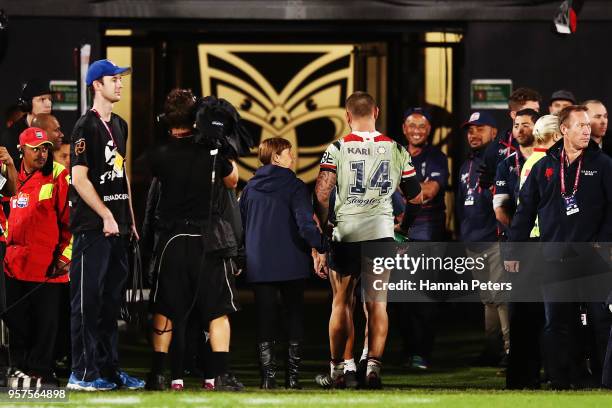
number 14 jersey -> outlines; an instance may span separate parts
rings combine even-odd
[[[335,207],[336,223],[333,234],[333,241],[342,242],[354,242],[394,237],[394,222],[391,197],[403,178],[416,177],[410,156],[406,149],[388,137],[376,132],[354,132],[329,145],[322,158],[320,166],[322,171],[330,171],[336,173],[337,179]]]

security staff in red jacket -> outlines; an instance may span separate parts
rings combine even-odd
[[[72,251],[68,204],[69,173],[62,165],[54,162],[50,151],[52,145],[43,129],[31,127],[20,133],[19,143],[23,158],[17,182],[17,191],[10,201],[9,229],[5,262],[8,303],[12,304],[42,282],[48,282],[38,289],[35,296],[27,298],[7,314],[7,323],[10,335],[11,355],[18,359],[15,363],[30,376],[42,377],[42,383],[48,386],[58,385],[53,373],[52,368],[62,286],[68,283],[67,265],[70,261]]]

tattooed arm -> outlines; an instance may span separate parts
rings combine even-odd
[[[315,200],[314,205],[315,209],[315,213],[320,222],[320,224],[323,228],[327,225],[329,214],[329,201],[332,190],[335,189],[337,177],[335,172],[321,170],[316,181],[315,192]]]

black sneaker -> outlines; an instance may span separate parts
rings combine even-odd
[[[215,391],[241,391],[244,389],[244,385],[238,381],[234,375],[229,373],[225,373],[215,378]]]
[[[166,381],[165,377],[161,374],[155,374],[150,372],[147,376],[145,385],[145,389],[151,391],[162,391],[166,389]]]
[[[356,371],[349,370],[344,373],[344,379],[345,385],[347,389],[356,389],[358,386],[357,375]]]
[[[372,389],[382,389],[382,382],[380,376],[380,375],[375,372],[370,372],[366,379],[367,388]]]
[[[332,388],[332,384],[333,384],[332,380],[329,374],[317,374],[315,378],[315,383],[321,387],[321,388],[328,389]]]
[[[348,387],[345,381],[345,375],[341,375],[334,380],[331,378],[330,374],[318,374],[315,378],[315,383],[321,387],[325,389],[344,389]]]

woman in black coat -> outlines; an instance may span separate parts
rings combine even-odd
[[[305,280],[312,274],[311,256],[318,272],[324,263],[327,242],[314,221],[311,196],[306,186],[291,169],[293,162],[290,143],[281,137],[264,140],[259,147],[259,159],[263,165],[245,187],[240,198],[240,207],[245,236],[246,260],[246,279],[253,287],[258,318],[258,348],[262,380],[261,388],[268,389],[275,388],[276,363],[274,350],[277,334],[279,309],[277,301],[279,292],[287,320],[289,346],[286,364],[285,387],[290,388],[300,388],[298,380],[300,357],[300,343],[303,337],[303,305]]]

